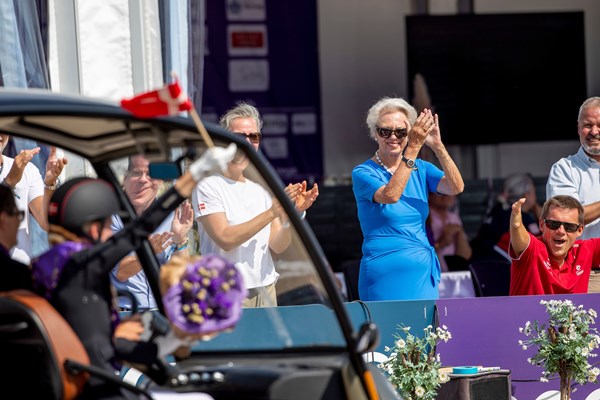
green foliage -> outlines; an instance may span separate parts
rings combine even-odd
[[[394,345],[391,349],[386,346],[385,351],[389,353],[388,359],[378,365],[386,373],[389,380],[403,398],[410,400],[431,400],[435,399],[439,386],[450,379],[448,374],[440,372],[441,361],[439,354],[435,354],[436,345],[442,341],[446,342],[452,337],[446,326],[438,327],[434,330],[431,324],[425,328],[423,337],[417,337],[409,333],[410,327],[398,326],[399,332],[394,334],[395,340]]]
[[[525,350],[532,346],[536,346],[538,350],[536,354],[527,361],[533,365],[540,366],[544,369],[540,380],[544,382],[557,375],[561,378],[561,393],[570,393],[570,383],[572,379],[581,384],[597,381],[600,370],[589,364],[588,358],[598,356],[591,351],[599,347],[600,337],[596,328],[590,327],[595,323],[596,311],[592,309],[585,310],[582,305],[576,306],[569,300],[562,301],[558,300],[546,301],[542,300],[540,304],[545,305],[549,318],[548,324],[540,325],[537,320],[532,323],[528,321],[519,331],[525,335],[528,339],[519,341],[519,345]]]

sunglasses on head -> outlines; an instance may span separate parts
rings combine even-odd
[[[385,139],[389,138],[393,133],[397,137],[395,138],[401,139],[407,136],[407,129],[405,128],[392,129],[379,127],[380,126],[375,126],[376,130],[379,136]]]
[[[556,230],[560,228],[561,225],[563,225],[566,232],[570,233],[574,233],[575,232],[579,229],[580,225],[578,224],[570,223],[559,221],[547,219],[544,219],[545,224],[548,228],[552,230]]]
[[[245,139],[249,139],[251,143],[259,143],[261,139],[262,135],[260,132],[245,133],[239,132],[233,132],[234,134],[239,136]]]

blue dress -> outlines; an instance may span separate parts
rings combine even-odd
[[[435,299],[439,297],[438,289],[441,273],[439,260],[434,249],[429,243],[426,233],[425,222],[429,212],[428,201],[428,192],[435,192],[444,173],[433,164],[419,159],[415,161],[418,169],[412,172],[400,200],[393,204],[381,204],[373,201],[373,196],[378,189],[389,182],[391,175],[371,159],[355,167],[352,172],[353,190],[357,204],[359,221],[364,238],[362,248],[363,256],[361,261],[359,277],[359,296],[362,301]]]

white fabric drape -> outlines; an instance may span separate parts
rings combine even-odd
[[[52,80],[52,89],[61,92],[75,92],[88,96],[116,100],[160,86],[163,82],[160,29],[157,0],[105,0],[101,2],[81,0],[50,0],[49,9],[53,11],[50,17],[50,68]]]

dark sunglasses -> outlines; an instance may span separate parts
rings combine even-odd
[[[247,133],[237,132],[233,132],[234,134],[239,136],[245,139],[250,139],[250,142],[255,143],[259,143],[263,135],[259,132],[254,132],[246,134]]]
[[[545,224],[548,228],[552,230],[556,230],[560,228],[561,225],[563,225],[566,232],[570,233],[574,233],[575,232],[579,229],[580,225],[578,224],[570,223],[559,221],[547,219],[544,219]]]
[[[397,137],[395,138],[401,139],[407,136],[407,129],[405,128],[391,129],[387,128],[383,128],[376,126],[376,130],[379,136],[385,139],[389,138],[393,133]]]
[[[25,216],[25,211],[20,210],[16,210],[11,212],[7,211],[6,212],[7,214],[11,216],[17,216],[19,221],[22,222]]]

